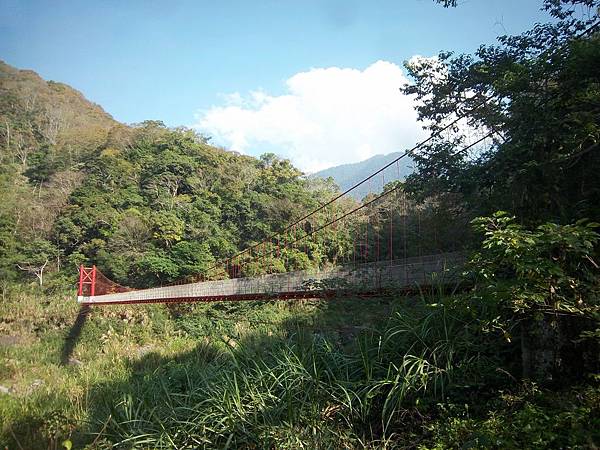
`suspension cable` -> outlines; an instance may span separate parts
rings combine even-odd
[[[273,233],[266,238],[261,242],[255,244],[215,264],[206,271],[210,271],[219,267],[228,260],[232,258],[238,257],[261,245],[262,243],[274,238],[287,231],[304,220],[314,215],[341,198],[345,196],[376,176],[381,173],[394,164],[396,164],[405,157],[413,155],[418,149],[440,135],[440,134],[453,126],[465,117],[485,104],[495,96],[493,95],[489,97],[486,97],[480,102],[468,110],[456,116],[453,120],[443,127],[430,134],[429,137],[421,141],[381,168],[336,196],[290,224],[278,232]]]

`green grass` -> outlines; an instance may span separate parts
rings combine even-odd
[[[465,297],[444,298],[435,293],[416,299],[342,299],[326,301],[260,302],[166,306],[162,305],[101,307],[92,309],[76,337],[78,308],[71,294],[44,296],[22,287],[9,292],[0,305],[0,385],[11,389],[9,394],[0,394],[0,443],[12,449],[59,448],[67,438],[78,448],[456,448],[528,448],[544,446],[592,448],[598,444],[598,400],[600,392],[593,380],[583,387],[566,387],[559,394],[516,381],[512,364],[516,347],[501,336],[481,329],[480,317],[494,314]]]

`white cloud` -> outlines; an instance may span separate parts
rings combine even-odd
[[[246,95],[235,93],[224,96],[224,104],[209,109],[200,113],[195,127],[213,136],[216,142],[238,152],[258,154],[268,150],[290,159],[303,170],[311,172],[335,165],[360,161],[376,154],[383,154],[408,148],[425,135],[417,121],[412,99],[402,94],[398,89],[408,81],[402,68],[395,64],[384,61],[378,61],[363,70],[336,67],[318,68],[296,74],[286,81],[286,91],[284,95],[274,96],[262,91],[254,91]]]

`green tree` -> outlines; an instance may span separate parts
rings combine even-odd
[[[480,217],[473,221],[474,226],[484,237],[480,251],[474,255],[470,264],[476,280],[475,298],[490,299],[504,309],[504,319],[496,320],[494,325],[503,329],[505,335],[509,340],[514,328],[520,329],[524,376],[545,380],[562,372],[576,373],[582,362],[572,361],[577,350],[572,344],[582,338],[581,332],[586,329],[590,331],[600,327],[600,266],[595,260],[595,247],[600,240],[600,235],[595,231],[600,224],[583,221],[567,225],[545,223],[531,230],[517,223],[515,217],[503,212],[499,212],[490,217]],[[591,349],[597,348],[598,342],[583,344]],[[564,361],[570,361],[571,367]]]
[[[171,259],[164,251],[157,249],[152,249],[139,259],[135,264],[133,269],[135,278],[141,286],[153,285],[157,283],[162,283],[172,281],[178,277],[179,273],[179,268],[176,262]]]
[[[182,241],[173,246],[171,254],[173,259],[177,262],[180,275],[185,277],[203,274],[206,274],[208,269],[214,265],[215,261],[210,250],[210,246],[206,242],[202,243],[190,241]]]
[[[21,270],[36,277],[40,287],[43,286],[44,274],[51,261],[57,257],[58,252],[55,246],[51,243],[42,239],[37,239],[33,241],[23,244],[22,245],[16,258],[17,262],[17,267]]]
[[[152,217],[153,237],[167,247],[170,247],[173,243],[181,240],[184,236],[185,226],[184,222],[172,213],[164,212],[159,212]]]
[[[490,213],[500,208],[512,211],[523,220],[535,221],[549,219],[567,222],[572,219],[600,216],[600,181],[596,174],[600,171],[600,154],[597,150],[600,130],[596,106],[600,100],[598,81],[600,77],[600,37],[596,28],[590,27],[598,17],[580,19],[575,17],[574,5],[597,7],[598,1],[578,0],[568,1],[546,0],[543,6],[557,19],[553,23],[540,25],[522,35],[499,37],[499,45],[481,46],[475,55],[454,55],[449,52],[440,53],[438,57],[415,59],[405,65],[415,83],[404,87],[404,92],[417,98],[419,117],[427,121],[432,132],[440,131],[458,115],[465,115],[463,122],[429,142],[415,157],[417,172],[408,179],[408,190],[422,197],[440,196],[449,192],[461,195],[466,206],[482,213]],[[475,140],[474,130],[488,130],[494,135],[474,153],[459,153],[460,149]]]

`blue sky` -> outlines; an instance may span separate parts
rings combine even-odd
[[[326,148],[346,144],[341,140],[328,144],[325,129],[315,133],[316,124],[307,122],[302,132],[297,133],[290,121],[280,125],[276,139],[267,132],[254,133],[252,127],[268,127],[271,115],[264,113],[265,106],[273,105],[274,114],[290,114],[290,120],[303,121],[308,111],[324,111],[328,105],[315,105],[314,86],[334,86],[338,75],[346,79],[348,88],[369,89],[369,83],[377,83],[384,74],[400,77],[402,62],[416,55],[431,56],[444,49],[472,53],[480,43],[492,43],[498,34],[517,34],[538,21],[546,21],[549,17],[540,10],[541,0],[463,0],[457,9],[445,9],[429,0],[357,1],[350,0],[304,1],[52,1],[0,0],[0,58],[17,67],[33,69],[45,78],[64,82],[83,92],[89,99],[101,105],[118,120],[129,123],[150,119],[161,119],[168,125],[193,125],[214,136],[218,143],[254,155],[268,148],[290,157],[309,170],[337,163],[343,155],[343,148],[331,149],[338,157],[315,159]],[[355,150],[344,163],[380,152],[391,151],[405,144],[391,136],[384,148]],[[362,118],[380,131],[377,115],[386,116],[372,103],[375,116]],[[320,135],[310,141],[286,142],[286,135]],[[302,163],[303,145],[323,146]],[[361,74],[378,62],[370,76],[359,79]],[[320,72],[314,69],[348,69],[344,71]],[[330,129],[335,119],[322,116]],[[240,120],[245,134],[234,133],[238,126]],[[331,105],[339,100],[324,98]]]

